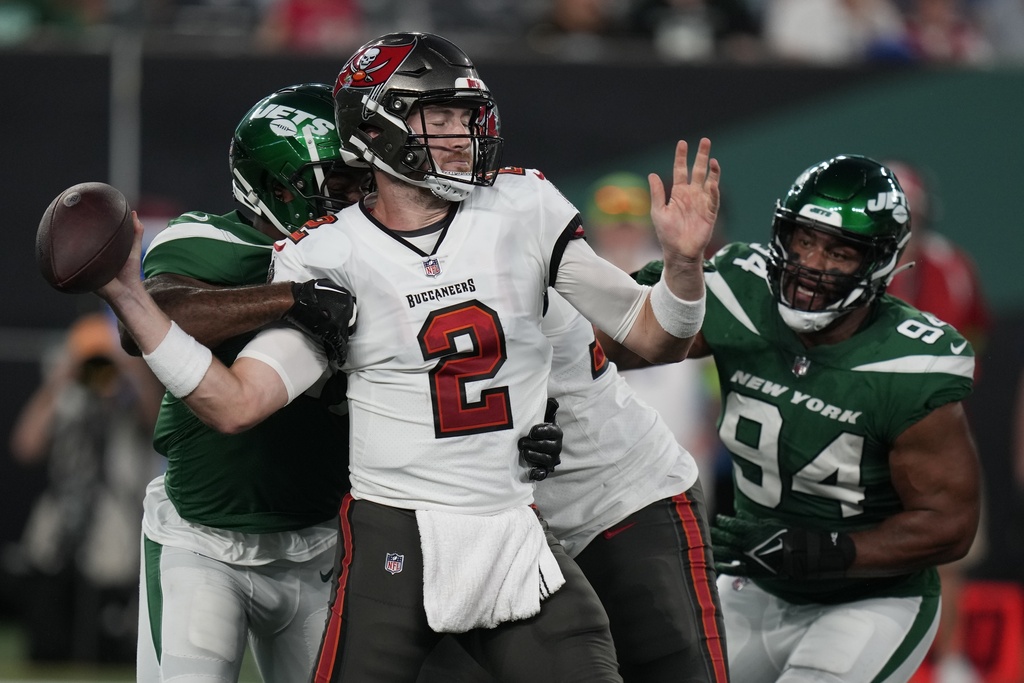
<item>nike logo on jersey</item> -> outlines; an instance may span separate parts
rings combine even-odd
[[[326,583],[330,581],[333,573],[333,569],[326,571],[326,573],[321,571],[319,575],[322,582]]]
[[[954,354],[959,355],[966,347],[968,342],[965,340],[959,344],[955,344],[951,343],[950,346],[950,351]]]
[[[186,213],[181,215],[184,217],[188,217],[196,221],[203,222],[208,222],[210,217],[204,214],[190,213]]]
[[[614,528],[604,531],[602,534],[604,538],[609,540],[621,533],[628,530],[636,525],[636,522],[633,522]]]

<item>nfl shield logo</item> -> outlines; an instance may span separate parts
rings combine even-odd
[[[403,571],[404,559],[404,555],[395,553],[387,553],[385,561],[385,570],[394,575]]]
[[[439,261],[434,257],[423,262],[424,272],[429,277],[437,277],[441,272]]]
[[[792,373],[798,378],[806,376],[810,368],[811,362],[808,358],[801,356],[797,356],[792,367]]]

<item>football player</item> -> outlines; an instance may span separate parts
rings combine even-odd
[[[344,409],[343,374],[333,381],[306,393],[247,432],[225,436],[201,422],[178,397],[166,394],[153,438],[156,447],[167,459],[166,473],[149,484],[145,502],[137,680],[147,682],[176,679],[236,681],[247,640],[265,682],[293,681],[310,671],[326,613],[337,532],[337,511],[347,487],[346,422],[331,415],[331,408]],[[146,289],[170,316],[213,349],[217,357],[229,364],[258,328],[285,318],[296,303],[291,284],[266,284],[273,243],[314,218],[341,208],[361,197],[368,174],[340,165],[331,87],[320,83],[286,87],[260,100],[239,123],[232,138],[229,156],[234,198],[245,208],[220,216],[192,210],[173,220],[154,238],[143,263]]]
[[[314,384],[328,366],[325,341],[349,378],[351,492],[341,504],[342,531],[332,604],[315,680],[406,680],[415,674],[431,646],[447,631],[474,641],[504,680],[620,681],[606,616],[590,585],[532,511],[533,483],[514,452],[522,425],[541,421],[551,352],[540,327],[548,285],[630,348],[656,363],[683,359],[703,318],[704,287],[700,264],[717,213],[719,167],[702,139],[691,174],[685,142],[677,144],[671,197],[657,176],[651,176],[654,221],[665,248],[665,277],[653,287],[643,287],[585,246],[576,210],[540,173],[521,169],[498,174],[501,140],[497,133],[497,108],[469,58],[451,42],[430,34],[404,33],[386,35],[363,46],[344,67],[335,88],[335,116],[349,163],[370,166],[378,190],[359,203],[291,235],[274,253],[274,282],[315,282],[314,291],[352,292],[362,310],[357,331],[348,338],[356,302],[301,321],[316,338],[285,327],[262,331],[228,369],[163,314],[136,281],[138,247],[119,276],[98,291],[123,320],[161,381],[203,419],[225,433],[249,429]]]
[[[890,169],[864,156],[841,155],[815,165],[800,175],[776,208],[770,245],[731,243],[718,252],[707,265],[708,311],[690,355],[715,357],[723,394],[718,434],[732,455],[736,516],[718,516],[711,532],[726,630],[731,675],[743,682],[795,681],[892,682],[908,680],[922,660],[936,632],[941,602],[936,566],[963,557],[972,543],[979,519],[979,469],[975,448],[961,402],[972,390],[974,360],[972,346],[951,326],[884,293],[910,236],[911,221],[905,194]],[[641,283],[656,278],[661,264],[651,264],[639,273]]]
[[[662,416],[636,394],[596,342],[593,326],[555,292],[551,292],[542,327],[554,350],[547,392],[559,403],[558,422],[564,434],[560,465],[536,487],[535,497],[538,509],[554,534],[583,571],[607,610],[622,677],[627,683],[728,682],[724,629],[712,561],[706,506],[695,460],[678,442]],[[452,643],[446,640],[432,653],[418,683],[465,682],[494,683]]]

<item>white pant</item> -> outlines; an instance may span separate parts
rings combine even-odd
[[[876,680],[888,683],[904,683],[910,678],[924,658],[937,630],[940,610],[931,600],[918,597],[868,599],[835,605],[789,603],[764,591],[748,580],[720,574],[718,587],[724,618],[731,679],[743,683],[795,683],[799,682],[866,683]]]
[[[230,565],[186,550],[150,543],[149,576],[144,542],[141,584],[137,677],[139,683],[238,681],[247,636],[264,683],[304,682],[309,680],[325,623],[330,594],[334,552],[332,546],[305,563],[281,561],[259,566]]]

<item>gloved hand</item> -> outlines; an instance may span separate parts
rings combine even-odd
[[[805,579],[834,578],[842,577],[853,562],[856,554],[853,540],[846,533],[817,531],[722,515],[718,515],[710,531],[716,570],[720,573],[757,578]]]
[[[544,423],[534,425],[527,436],[521,437],[518,443],[519,453],[527,464],[531,466],[528,478],[533,481],[543,481],[560,463],[560,456],[563,434],[555,419],[558,404],[556,400],[549,398],[547,402]]]
[[[354,297],[348,290],[326,279],[318,279],[292,285],[292,290],[295,301],[291,308],[284,314],[283,319],[311,336],[320,340],[330,361],[340,365],[346,360],[349,335],[354,331],[357,311]]]

